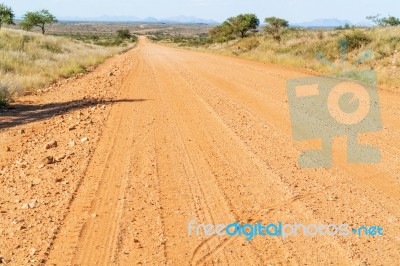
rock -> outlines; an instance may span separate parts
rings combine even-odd
[[[57,177],[53,180],[57,183],[58,183],[62,181],[63,179],[61,177]]]
[[[67,157],[66,156],[64,153],[63,155],[57,156],[55,160],[58,162],[59,162]]]
[[[37,178],[33,180],[32,183],[34,185],[39,185],[41,183],[41,179]]]
[[[109,72],[108,76],[113,76],[115,74],[113,72]]]
[[[41,169],[45,167],[45,164],[41,163],[43,164],[38,165],[38,168]]]
[[[47,149],[56,148],[58,145],[57,141],[54,141],[54,140],[46,144],[45,148]]]
[[[21,206],[21,209],[32,209],[36,207],[37,200],[36,202],[36,200],[32,200],[30,203],[26,203]]]
[[[88,142],[89,140],[89,138],[85,137],[83,138],[81,138],[80,141],[83,142]]]
[[[23,129],[21,129],[17,132],[19,132],[19,134],[25,134],[25,130]]]
[[[31,248],[30,253],[31,257],[32,256],[36,255],[37,251],[35,248]]]
[[[6,261],[4,257],[0,256],[0,264],[6,264]]]
[[[7,146],[6,148],[6,152],[12,151],[11,150],[11,148]]]
[[[69,126],[68,130],[71,131],[76,129],[76,125],[74,125],[70,127]]]
[[[92,213],[91,217],[92,216],[94,218],[98,217],[97,216],[97,214],[96,213]]]
[[[43,163],[46,164],[51,164],[55,163],[54,157],[52,156],[47,156],[47,157],[43,159]]]
[[[68,144],[70,147],[76,146],[74,145],[76,144],[74,140],[70,140]]]

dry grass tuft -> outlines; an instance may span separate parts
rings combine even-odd
[[[98,64],[108,57],[127,48],[115,47],[102,47],[85,43],[67,38],[48,36],[16,30],[0,29],[0,104],[4,104],[9,100],[11,95],[22,94],[27,93],[50,84],[62,77],[68,77],[84,71],[88,67]]]

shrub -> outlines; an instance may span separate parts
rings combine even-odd
[[[0,82],[0,107],[3,106],[7,106],[9,102],[11,97],[11,93],[9,91],[8,87],[4,82]]]
[[[129,30],[130,29],[121,29],[117,31],[117,37],[121,39],[130,39],[132,36]]]
[[[353,31],[344,35],[347,42],[347,47],[349,51],[355,50],[367,45],[372,42],[372,39],[368,35],[361,31],[356,30],[358,31]]]
[[[260,41],[256,38],[244,38],[246,39],[242,39],[238,44],[238,48],[243,51],[250,51],[256,48],[260,45]]]

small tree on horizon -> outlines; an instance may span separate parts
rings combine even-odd
[[[11,8],[12,7],[7,6],[3,4],[0,4],[0,28],[1,28],[3,24],[10,25],[14,24],[14,18],[15,16]]]
[[[231,40],[238,38],[236,37],[242,38],[246,37],[250,32],[255,32],[259,25],[260,21],[255,14],[241,14],[235,17],[231,17],[226,20],[220,25],[214,27],[209,31],[209,35],[210,39],[214,42],[225,42]]]
[[[390,26],[396,26],[400,25],[400,19],[396,17],[393,16],[383,17],[382,18],[380,14],[373,16],[367,16],[366,19],[370,21],[376,25],[377,26],[387,27]]]
[[[254,14],[241,14],[235,17],[228,18],[227,21],[231,26],[235,34],[242,38],[246,37],[247,33],[250,31],[255,31],[258,27],[260,23],[260,22],[256,15]]]
[[[45,34],[45,26],[48,25],[58,22],[55,16],[51,14],[48,10],[43,9],[43,10],[32,12],[27,12],[24,16],[22,21],[20,25],[21,25],[22,29],[29,31],[33,28],[35,27],[39,27],[43,33],[41,34]]]
[[[289,23],[287,20],[275,17],[269,17],[265,19],[265,23],[267,24],[265,28],[266,33],[271,34],[273,39],[277,41],[278,41],[279,45],[281,41],[282,29],[285,28],[289,27]]]

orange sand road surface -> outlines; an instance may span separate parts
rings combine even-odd
[[[285,82],[291,78],[307,76],[305,72],[280,66],[171,48],[153,44],[142,38],[137,47],[123,56],[130,56],[130,69],[118,91],[116,98],[102,127],[102,132],[63,219],[41,261],[47,265],[306,265],[395,265],[400,260],[400,98],[398,94],[380,91],[383,131],[361,135],[360,140],[382,150],[382,162],[378,164],[347,164],[346,159],[346,139],[340,136],[333,141],[334,166],[329,169],[302,169],[298,167],[298,156],[303,151],[319,145],[314,141],[297,142],[292,139]],[[250,243],[243,237],[211,236],[188,236],[188,222],[196,218],[196,224],[205,223],[215,224],[239,222],[255,224],[260,221],[265,224],[278,222],[312,224],[348,224],[352,227],[378,225],[384,228],[384,237],[348,236],[291,236],[286,239],[256,236]]]

